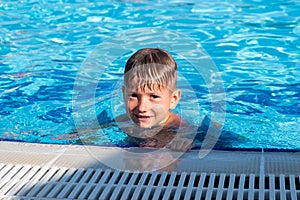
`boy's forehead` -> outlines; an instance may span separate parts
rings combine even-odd
[[[175,86],[171,80],[171,82],[167,80],[162,80],[156,77],[148,78],[150,77],[144,77],[130,76],[126,76],[128,77],[123,77],[125,78],[124,81],[126,88],[130,89],[131,90],[138,90],[145,91],[147,88],[147,91],[151,91],[155,92],[164,90],[165,89],[173,91],[176,87],[176,84]]]
[[[141,91],[146,92],[156,92],[154,93],[160,92],[160,93],[166,90],[169,90],[169,88],[163,85],[153,84],[138,85],[131,84],[126,86],[126,89],[131,92],[137,92]]]

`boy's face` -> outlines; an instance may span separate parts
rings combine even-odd
[[[180,97],[180,91],[178,90],[172,92],[168,89],[164,87],[158,88],[159,87],[154,87],[151,89],[147,87],[143,90],[139,88],[138,89],[134,89],[123,86],[122,91],[123,89],[123,93],[126,109],[126,113],[135,124],[142,128],[150,128],[159,125],[163,125],[167,120],[170,114],[170,110],[175,108],[179,101]]]

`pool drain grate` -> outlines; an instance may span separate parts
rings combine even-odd
[[[0,198],[3,199],[105,199],[204,199],[291,199],[293,200],[300,199],[300,179],[299,175],[291,175],[287,176],[283,175],[277,176],[270,174],[263,177],[252,174],[247,175],[243,174],[238,175],[234,174],[196,173],[158,172],[136,173],[103,169],[94,169],[92,168],[84,169],[44,167],[25,165],[0,164]]]

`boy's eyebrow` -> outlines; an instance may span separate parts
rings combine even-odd
[[[150,92],[146,94],[150,95],[161,95],[163,93],[159,92]]]
[[[160,94],[158,95],[162,94],[162,92],[158,90],[157,91],[153,91],[145,92],[146,94],[153,95],[157,95]],[[134,90],[128,90],[129,93],[140,93],[138,91]]]

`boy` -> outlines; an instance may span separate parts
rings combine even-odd
[[[176,151],[185,151],[191,149],[194,140],[186,138],[178,138],[177,133],[182,126],[188,126],[183,121],[180,116],[171,112],[177,105],[180,99],[181,91],[176,89],[177,77],[177,64],[171,55],[164,50],[157,48],[145,48],[138,51],[131,56],[126,64],[124,74],[124,85],[122,88],[126,110],[126,114],[120,116],[115,119],[121,129],[128,134],[128,142],[143,147],[161,148],[166,147]]]
[[[216,122],[211,121],[207,115],[202,121],[199,127],[185,123],[183,119],[178,115],[171,112],[177,105],[181,96],[181,91],[176,89],[177,79],[177,64],[171,55],[164,50],[157,48],[145,48],[138,51],[131,56],[126,63],[124,74],[124,85],[122,89],[126,110],[126,114],[117,117],[113,120],[128,136],[125,146],[134,146],[156,148],[162,148],[166,147],[176,151],[186,151],[195,146],[194,142],[202,147],[202,142],[206,137],[211,141],[205,141],[215,143],[219,136],[220,138],[217,145],[220,148],[227,148],[233,141],[238,143],[245,139],[237,135],[227,131],[223,131],[222,126]],[[103,111],[98,117],[98,121],[101,126],[105,126],[113,121],[108,117],[107,111]],[[207,135],[208,130],[210,130],[210,135]],[[218,134],[222,129],[221,135]]]

